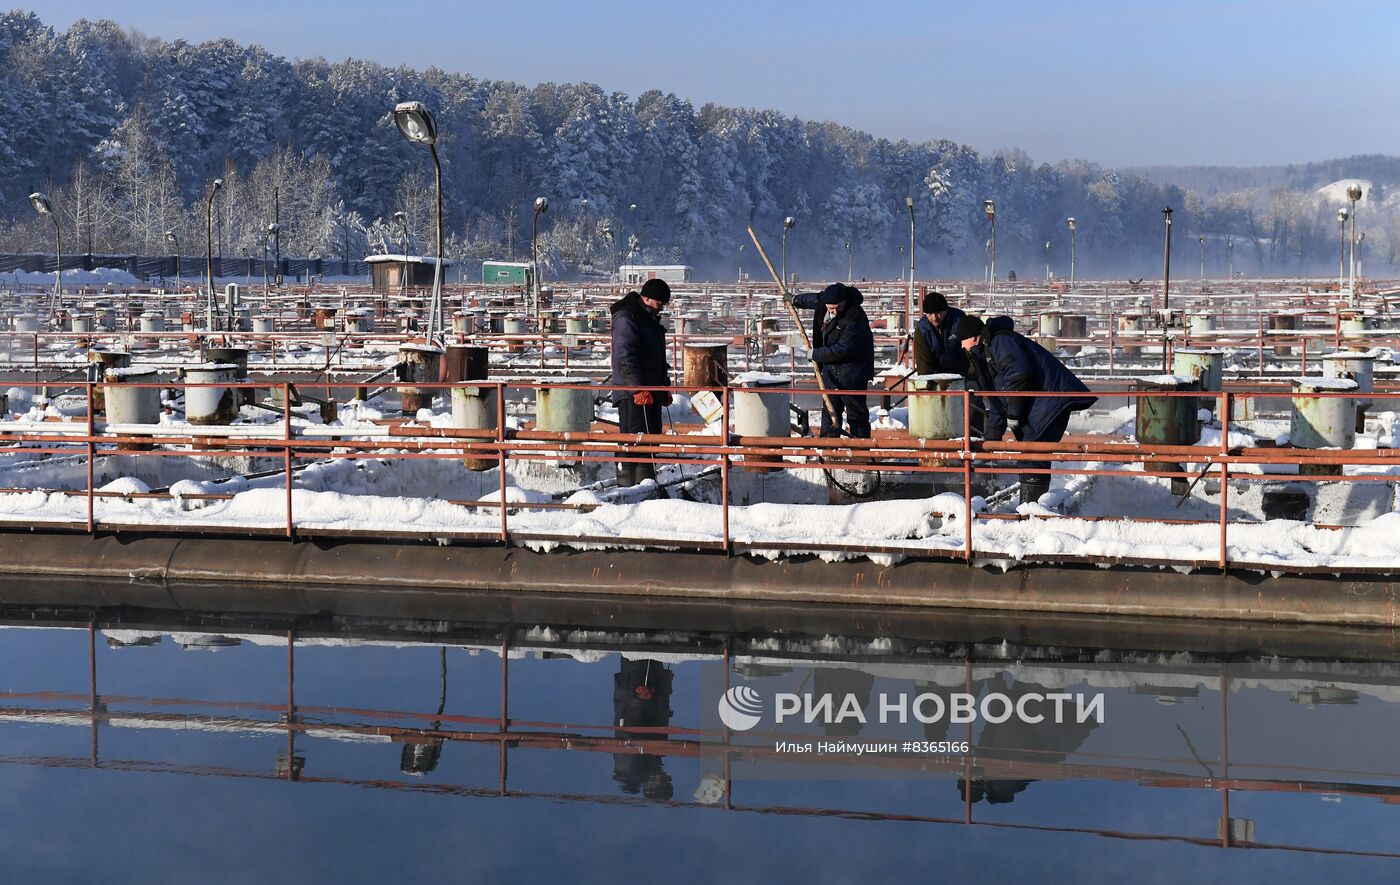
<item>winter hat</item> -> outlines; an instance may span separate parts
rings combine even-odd
[[[652,299],[664,304],[669,302],[671,295],[670,287],[663,279],[653,278],[646,281],[639,292],[641,297]]]
[[[924,297],[922,303],[922,312],[926,314],[932,314],[947,310],[949,306],[945,296],[938,292],[928,292]]]
[[[954,331],[955,337],[960,341],[972,338],[980,338],[985,327],[984,321],[977,317],[968,315],[959,319]]]
[[[831,305],[849,300],[848,286],[840,283],[834,283],[830,285],[821,293],[820,298],[821,303],[825,305]]]

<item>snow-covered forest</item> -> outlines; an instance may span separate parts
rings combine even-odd
[[[908,196],[916,200],[919,276],[981,276],[990,232],[981,201],[997,201],[997,274],[1068,276],[1070,244],[1065,218],[1077,217],[1077,269],[1081,276],[1156,275],[1161,272],[1162,206],[1174,207],[1175,275],[1195,276],[1204,236],[1207,274],[1223,275],[1228,239],[1236,269],[1255,273],[1336,272],[1338,245],[1336,177],[1369,179],[1358,228],[1366,232],[1366,271],[1381,274],[1400,258],[1400,197],[1391,200],[1395,158],[1365,158],[1317,167],[1320,181],[1297,175],[1280,187],[1249,186],[1200,196],[1154,174],[1118,172],[1087,162],[1038,163],[1018,150],[985,153],[947,140],[918,143],[885,140],[830,122],[804,121],[769,110],[693,104],[654,90],[633,98],[588,84],[526,86],[437,70],[389,69],[361,60],[294,62],[227,41],[194,44],[150,39],[109,21],[80,21],[58,33],[27,12],[0,14],[0,252],[50,250],[52,229],[29,209],[26,196],[38,188],[53,196],[69,252],[166,254],[172,230],[186,255],[204,252],[206,198],[215,177],[225,181],[214,205],[217,253],[261,255],[269,222],[279,220],[281,254],[352,259],[403,248],[393,213],[405,212],[414,251],[432,249],[432,171],[427,152],[402,140],[389,113],[398,100],[422,100],[438,115],[450,256],[467,259],[528,256],[534,197],[551,200],[540,227],[542,258],[556,275],[605,268],[612,260],[602,226],[614,231],[620,261],[634,236],[640,261],[691,263],[704,278],[733,278],[739,267],[759,278],[762,269],[743,230],[752,223],[764,236],[776,262],[783,217],[794,216],[787,265],[805,279],[846,276],[848,255],[856,278],[897,277],[907,262]]]

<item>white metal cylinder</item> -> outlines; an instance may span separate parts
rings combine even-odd
[[[156,384],[159,380],[157,369],[148,367],[123,367],[105,370],[103,379],[109,385],[104,388],[105,410],[108,424],[153,424],[158,422],[161,409],[161,389],[157,387],[133,387],[138,384]]]
[[[741,436],[770,437],[786,437],[790,435],[791,380],[789,376],[754,372],[740,375],[732,379],[734,432]]]
[[[585,386],[581,388],[560,389],[556,388],[541,388],[536,390],[536,430],[573,433],[585,432],[590,429],[594,415],[594,391],[592,387]],[[590,385],[590,380],[586,378],[562,378],[553,381],[558,384],[579,385]],[[661,428],[657,428],[656,432],[661,432]]]
[[[962,394],[941,396],[912,395],[908,397],[908,431],[911,438],[942,440],[960,438],[965,434],[964,405]],[[961,389],[963,379],[961,375],[940,373],[914,376],[909,379],[911,389],[918,391],[948,391]]]
[[[230,423],[238,414],[238,398],[232,388],[221,386],[186,386],[185,391],[185,414],[189,423],[197,425],[222,425]],[[184,380],[187,385],[206,384],[217,385],[237,382],[238,365],[231,363],[206,363],[201,365],[188,367],[184,371]]]

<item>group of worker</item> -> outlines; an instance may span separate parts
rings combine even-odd
[[[1063,396],[974,396],[971,431],[987,441],[1002,440],[1007,432],[1020,442],[1059,442],[1066,431],[1071,412],[1088,408],[1096,400],[1071,370],[1038,343],[1016,332],[1012,318],[1001,315],[985,322],[949,305],[944,295],[932,291],[922,298],[921,315],[912,336],[916,375],[955,374],[963,377],[968,390],[1070,394]],[[874,376],[874,337],[859,288],[836,282],[820,292],[783,295],[795,309],[813,311],[810,352],[797,355],[815,365],[824,391],[820,436],[847,436],[860,439],[872,436],[866,390]],[[672,297],[668,284],[653,278],[612,305],[612,401],[617,404],[622,433],[661,433],[663,408],[672,401],[669,393],[634,388],[670,386],[664,327],[658,318]],[[1021,501],[1035,502],[1050,488],[1050,462],[1028,462],[1021,476]],[[656,476],[651,463],[620,463],[618,470],[618,486],[628,486]]]

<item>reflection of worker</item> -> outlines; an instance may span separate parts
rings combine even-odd
[[[979,734],[974,752],[979,761],[1018,762],[1046,765],[1063,761],[1076,751],[1099,724],[1095,718],[1081,723],[1071,717],[1068,721],[1056,722],[1051,714],[1039,723],[1024,722],[1014,713],[1002,723],[986,723]],[[970,787],[972,803],[985,799],[990,804],[1009,803],[1035,779],[991,779],[974,775]],[[1004,689],[1000,678],[986,681],[989,691],[1003,693],[1009,698],[1014,711],[1021,698],[1033,693],[1043,696],[1051,691],[1043,686],[1027,682],[1013,683],[1009,689]],[[969,787],[966,780],[960,779],[958,783],[960,795],[967,800]],[[1027,711],[1033,715],[1043,711],[1032,704]]]
[[[843,710],[847,696],[854,696],[863,712],[868,708],[874,683],[874,675],[856,669],[839,667],[816,667],[813,676],[813,693],[818,699],[829,694],[832,698],[833,720],[835,720],[835,712]],[[864,724],[852,715],[839,721],[828,721],[822,723],[823,731],[829,736],[838,737],[853,736],[859,734]]]
[[[663,728],[669,724],[672,713],[669,704],[672,688],[673,673],[659,662],[647,659],[639,660],[622,659],[614,679],[614,721],[619,728]],[[646,753],[614,753],[614,777],[624,793],[635,795],[639,793],[649,799],[670,800],[673,794],[671,778],[664,769],[662,756]],[[663,732],[641,732],[617,731],[616,738],[628,740],[665,740],[668,736]]]

